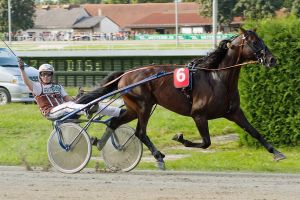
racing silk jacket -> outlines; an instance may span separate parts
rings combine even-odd
[[[33,85],[33,91],[34,97],[38,105],[43,116],[47,117],[52,108],[61,104],[64,103],[63,97],[67,95],[62,86],[58,84],[44,84],[37,82],[36,81]]]

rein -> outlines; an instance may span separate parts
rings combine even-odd
[[[248,62],[243,63],[239,64],[236,64],[231,66],[214,69],[200,67],[196,67],[192,66],[192,69],[200,70],[211,71],[218,71],[225,70],[237,67],[239,67],[250,64],[258,63],[258,61],[250,61]],[[152,67],[167,66],[173,66],[175,65],[151,65],[153,66],[149,66],[143,67],[128,71],[111,81],[103,85],[102,88],[107,86],[115,82],[127,74],[137,71],[145,69]],[[245,44],[245,41],[246,37],[244,36],[242,39],[242,43],[239,45],[242,50]],[[238,58],[236,63],[238,63],[240,61],[241,51],[239,51],[239,53]],[[185,65],[177,65],[175,66],[185,67],[187,66]]]
[[[107,83],[100,87],[102,87],[102,88],[106,87],[111,84],[115,82],[121,78],[125,75],[130,73],[133,72],[152,67],[163,66],[173,66],[186,67],[186,65],[174,65],[168,64],[170,65],[158,65],[148,66],[132,70],[128,71],[111,81]],[[237,67],[241,67],[245,65],[258,63],[258,61],[250,61],[248,62],[247,62],[230,66],[216,69],[203,68],[199,67],[194,67],[193,69],[199,70],[212,71],[218,71],[225,70]],[[81,94],[86,93],[84,92],[89,92],[82,89],[80,89]]]
[[[221,68],[214,69],[204,68],[198,67],[194,67],[194,69],[204,70],[209,71],[218,71],[225,70],[237,67],[243,66],[245,65],[258,63],[258,61],[251,61],[243,63],[230,66]]]
[[[216,69],[203,68],[199,67],[194,67],[193,69],[209,71],[218,71],[225,70],[229,69],[246,65],[251,64],[258,63],[258,61],[251,61],[247,62],[230,66]],[[128,71],[111,81],[103,85],[102,87],[105,87],[115,82],[127,74],[137,71],[145,69],[152,67],[167,66],[167,65],[154,65],[152,66],[148,66],[132,70]],[[177,65],[176,66],[184,67],[187,65]],[[169,66],[171,66],[175,66],[174,65],[170,65]]]

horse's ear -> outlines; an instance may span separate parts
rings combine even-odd
[[[255,28],[254,27],[253,32],[256,32],[258,30]]]
[[[243,35],[244,33],[245,35],[246,31],[244,28],[240,27],[240,30]]]

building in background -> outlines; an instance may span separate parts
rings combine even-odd
[[[161,33],[159,34],[175,33],[175,3],[144,3],[142,4],[83,4],[82,7],[92,16],[107,16],[118,24],[119,24],[121,31],[132,31],[142,33]],[[178,19],[179,33],[209,33],[212,29],[212,19],[210,18],[204,17],[199,14],[200,10],[200,4],[193,2],[187,2],[185,3],[178,3]],[[228,26],[224,26],[220,27],[222,32],[229,32],[234,31],[235,28],[239,27],[242,22],[241,19],[236,17],[232,23]]]
[[[97,38],[101,37],[101,33],[103,36],[113,33],[119,32],[119,25],[106,16],[91,16],[83,7],[66,5],[61,6],[57,5],[53,6],[45,5],[47,6],[38,7],[36,10],[36,17],[34,21],[35,25],[32,29],[27,30],[23,33],[23,37],[27,37],[33,40],[85,40],[89,40],[93,39],[93,37]]]
[[[36,13],[35,24],[33,28],[19,34],[17,34],[17,40],[22,40],[26,39],[35,40],[116,40],[127,39],[128,35],[155,34],[174,34],[176,29],[175,18],[175,3],[145,3],[143,4],[84,4],[79,6],[63,5],[44,5],[36,8]],[[180,34],[201,34],[210,33],[212,29],[212,19],[199,15],[199,3],[178,3],[178,26]],[[221,26],[219,30],[225,33],[232,32],[242,24],[241,18],[236,17],[229,26]]]

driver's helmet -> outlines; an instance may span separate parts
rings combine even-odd
[[[54,67],[52,65],[48,64],[42,64],[39,68],[39,73],[44,72],[50,72],[54,73]]]
[[[53,76],[54,71],[54,67],[52,65],[48,64],[42,64],[39,68],[39,81],[42,82],[43,82],[41,78],[41,73],[44,72],[50,72]],[[52,81],[52,76],[51,79]]]

